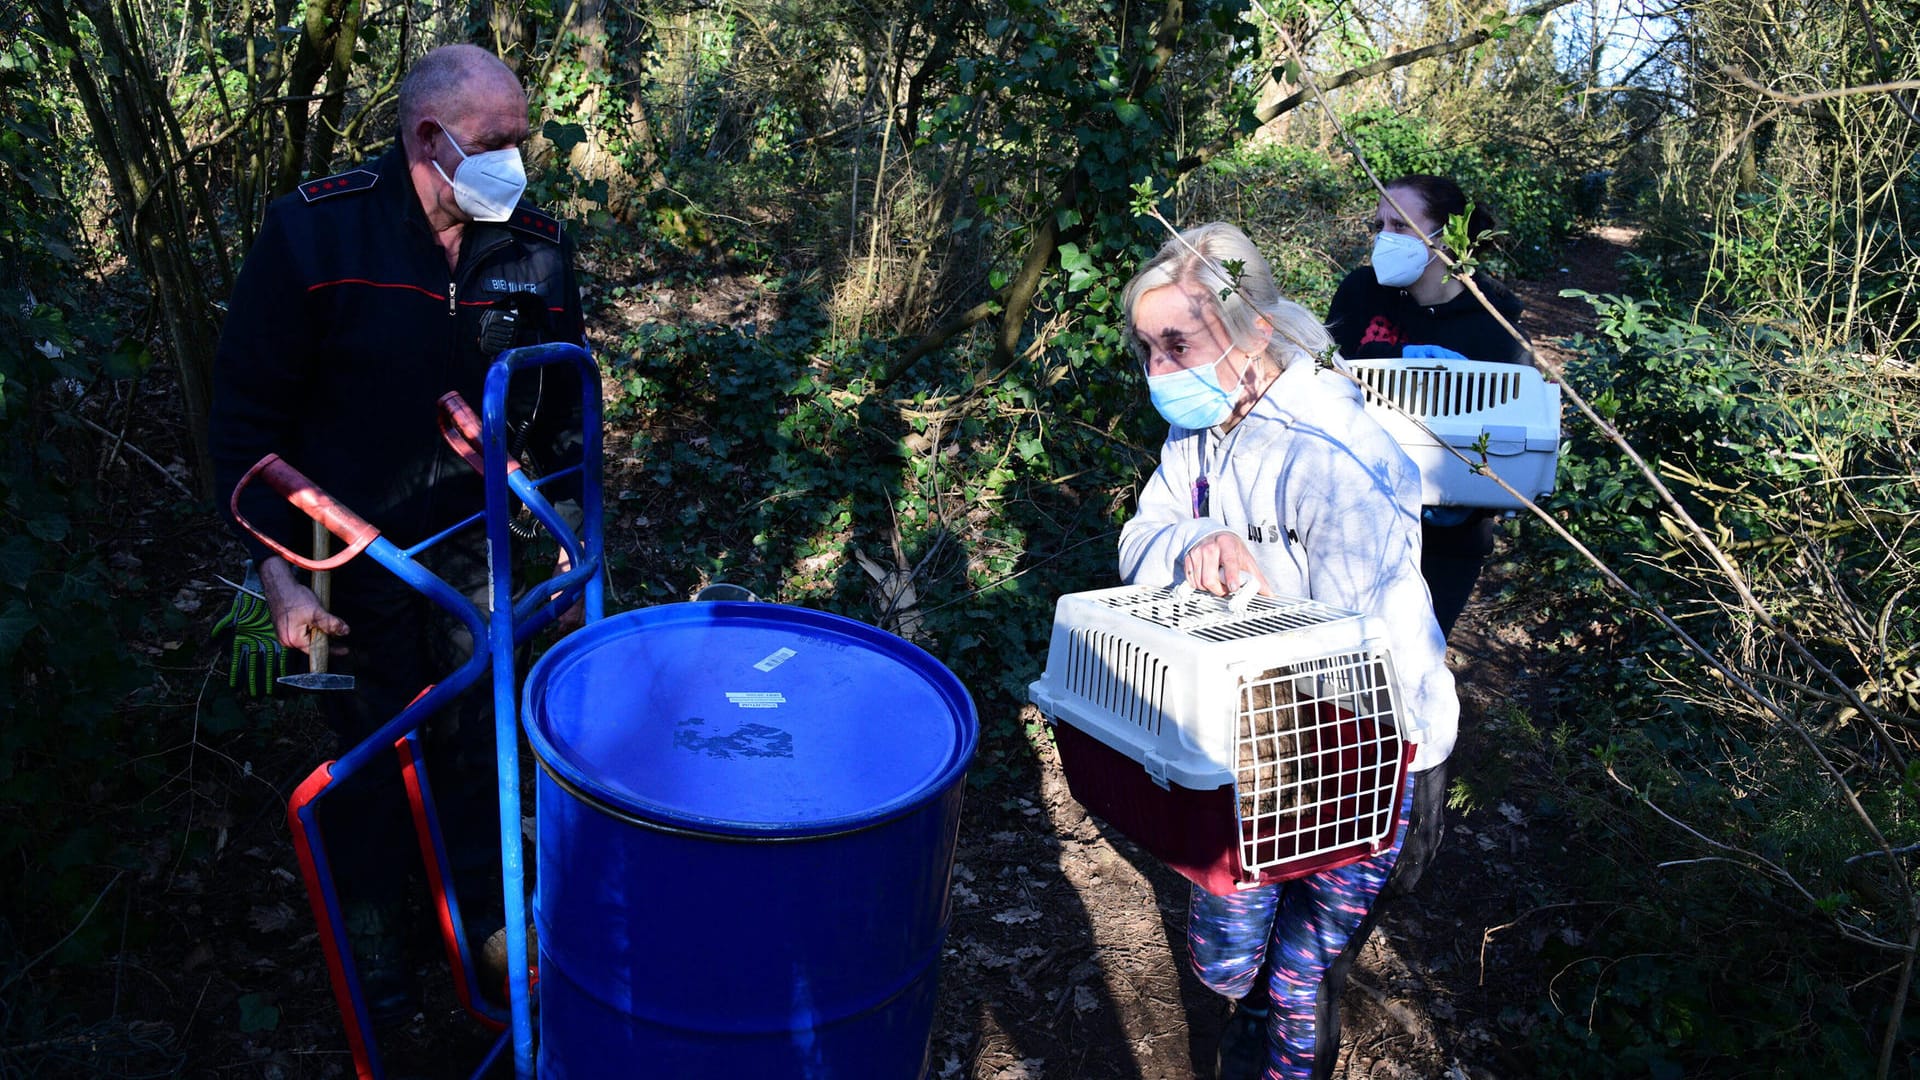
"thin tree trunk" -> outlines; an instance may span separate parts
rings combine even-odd
[[[349,0],[341,5],[329,49],[326,89],[322,97],[308,161],[309,173],[330,173],[346,101],[346,90],[351,77],[353,53],[357,44],[364,6],[362,0]]]
[[[300,37],[288,72],[282,116],[283,142],[270,195],[275,196],[289,192],[308,174],[325,171],[331,157],[333,138],[324,131],[310,143],[312,124],[312,96],[323,75],[335,67],[336,48],[346,49],[349,63],[358,28],[360,0],[307,0],[303,8]],[[342,31],[350,22],[354,30],[350,36]]]
[[[116,202],[115,224],[123,245],[152,291],[161,312],[179,379],[200,494],[211,495],[211,467],[205,431],[211,396],[211,363],[216,336],[202,276],[192,259],[194,218],[182,189],[190,163],[174,170],[171,152],[180,146],[168,103],[153,96],[157,85],[144,55],[131,44],[105,0],[81,0],[74,6],[93,26],[106,60],[104,80],[97,76],[71,21],[72,10],[58,0],[31,0],[50,39],[68,51],[68,73],[82,99]]]

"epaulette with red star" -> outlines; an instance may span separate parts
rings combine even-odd
[[[560,243],[562,226],[558,220],[537,209],[523,205],[515,208],[507,224],[514,229],[536,235],[555,243]]]
[[[379,178],[377,174],[367,169],[356,169],[332,176],[308,181],[299,186],[299,190],[306,202],[311,203],[340,194],[367,190],[373,187]]]

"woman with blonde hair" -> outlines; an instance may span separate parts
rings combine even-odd
[[[1251,579],[1263,593],[1305,597],[1374,616],[1385,633],[1400,681],[1403,733],[1416,746],[1415,775],[1443,764],[1454,741],[1458,712],[1442,636],[1420,575],[1420,479],[1415,465],[1363,410],[1358,386],[1343,373],[1326,331],[1306,309],[1279,296],[1266,260],[1238,227],[1213,222],[1179,233],[1142,267],[1123,294],[1130,343],[1146,375],[1150,399],[1171,426],[1158,464],[1120,538],[1120,571],[1128,582],[1162,586],[1185,582],[1222,596]],[[1338,1054],[1338,999],[1348,967],[1375,921],[1374,902],[1408,839],[1406,822],[1416,778],[1410,775],[1393,844],[1378,856],[1293,881],[1219,896],[1193,888],[1188,937],[1191,961],[1203,983],[1237,1003],[1218,1050],[1220,1077],[1329,1078]]]

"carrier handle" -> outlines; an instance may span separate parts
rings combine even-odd
[[[1243,580],[1229,599],[1228,604],[1229,611],[1235,614],[1242,614],[1249,610],[1259,590],[1259,581],[1250,573],[1242,571]]]
[[[1235,614],[1242,614],[1250,608],[1259,590],[1259,581],[1250,573],[1242,571],[1242,580],[1228,600],[1228,610]],[[1184,603],[1192,599],[1199,590],[1189,581],[1183,580],[1172,587],[1172,599],[1177,603]]]
[[[484,473],[484,455],[479,444],[482,438],[482,426],[479,418],[457,391],[451,391],[438,398],[440,431],[447,442],[477,473]],[[506,467],[509,474],[522,468],[520,463],[509,454]]]
[[[379,530],[324,492],[278,454],[270,453],[260,459],[236,484],[230,498],[230,509],[234,518],[247,532],[289,563],[314,572],[336,569],[355,557],[380,535]],[[298,554],[260,531],[240,511],[241,494],[257,475],[291,504],[346,545],[341,551],[326,559],[316,559]]]

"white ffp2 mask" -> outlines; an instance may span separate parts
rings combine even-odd
[[[451,131],[442,123],[440,129],[463,159],[450,178],[436,160],[433,165],[452,188],[457,206],[475,220],[482,222],[502,222],[511,216],[528,182],[518,148],[511,148],[466,154]]]
[[[1382,231],[1374,241],[1371,260],[1377,281],[1383,286],[1400,287],[1410,285],[1419,279],[1433,256],[1420,237]]]

